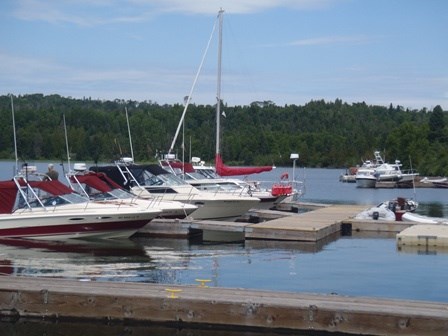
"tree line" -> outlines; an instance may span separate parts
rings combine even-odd
[[[272,102],[255,102],[247,106],[222,106],[225,116],[221,116],[221,152],[225,163],[237,165],[268,165],[291,166],[290,153],[300,153],[300,158],[297,164],[301,166],[339,168],[357,165],[363,160],[372,159],[374,150],[380,150],[387,161],[401,160],[403,167],[417,169],[421,175],[448,176],[448,113],[438,105],[432,109],[411,110],[398,106],[386,106],[368,105],[364,102],[348,104],[338,98],[334,101],[314,100],[302,106],[294,105],[277,106]],[[128,112],[133,152],[136,162],[151,162],[169,149],[184,108],[183,104],[161,105],[151,101],[113,100],[77,99],[55,95],[30,94],[13,96],[14,112],[12,114],[11,95],[0,96],[0,159],[14,159],[13,115],[15,120],[17,151],[20,160],[50,160],[67,161],[65,129],[67,133],[71,161],[93,161],[106,162],[131,154],[125,108]],[[183,129],[174,148],[174,152],[181,158],[183,153],[187,161],[191,155],[212,163],[215,154],[216,120],[215,106],[191,104],[188,108]],[[181,139],[185,139],[184,152],[182,148]]]

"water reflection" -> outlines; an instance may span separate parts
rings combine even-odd
[[[429,202],[431,203],[425,203],[421,204],[421,207],[420,212],[422,212],[427,214],[427,216],[433,217],[437,217],[439,218],[444,217],[444,208],[443,204],[434,202]]]
[[[4,238],[0,240],[0,274],[5,275],[36,276],[45,276],[69,278],[86,278],[90,280],[95,279],[120,277],[120,270],[124,269],[128,271],[137,265],[146,264],[151,260],[141,246],[133,241],[125,239],[111,242],[106,240],[88,241],[74,239],[63,241],[49,241],[41,240]]]

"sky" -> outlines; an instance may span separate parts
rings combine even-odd
[[[224,9],[221,99],[228,105],[248,105],[255,101],[271,101],[280,106],[295,104],[303,105],[312,100],[332,101],[339,99],[350,104],[364,102],[369,105],[396,106],[412,109],[432,109],[438,105],[448,111],[448,1],[443,0],[122,0],[1,0],[0,5],[0,95],[57,94],[65,97],[110,100],[118,99],[154,102],[160,104],[183,104],[185,96],[190,95],[193,104],[215,104],[217,93],[217,29],[214,30],[218,11]]]

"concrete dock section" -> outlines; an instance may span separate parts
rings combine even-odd
[[[432,248],[437,247],[444,248],[448,248],[448,225],[438,224],[419,224],[408,228],[399,233],[396,237],[398,246],[421,246],[427,248]]]

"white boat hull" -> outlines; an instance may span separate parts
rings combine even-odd
[[[63,207],[57,207],[52,210],[51,208],[46,211],[42,208],[37,208],[32,210],[18,211],[12,214],[4,214],[0,215],[0,237],[5,238],[27,238],[57,240],[71,238],[85,238],[90,237],[113,238],[118,238],[129,237],[145,225],[161,212],[154,210],[144,211],[140,209],[131,211],[121,210],[114,206],[109,206],[109,211],[89,208],[83,210],[78,207],[68,210],[62,210]]]
[[[409,221],[424,224],[448,224],[448,219],[444,218],[440,218],[434,217],[425,216],[413,213],[408,212],[404,214],[403,213],[402,220],[405,221]]]
[[[224,195],[202,192],[199,193],[195,188],[190,186],[186,187],[182,186],[178,186],[177,189],[180,193],[151,193],[143,187],[134,187],[130,189],[134,194],[140,197],[162,197],[164,201],[178,201],[194,205],[198,207],[191,215],[192,218],[197,219],[233,219],[243,215],[252,208],[256,207],[259,203],[260,199],[253,197],[248,197]]]
[[[374,178],[364,177],[357,177],[356,180],[356,184],[358,188],[375,188],[377,180],[373,177]]]

